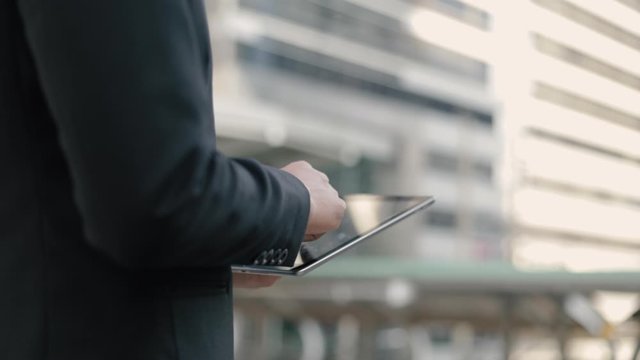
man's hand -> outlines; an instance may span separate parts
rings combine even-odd
[[[308,163],[304,161],[298,161],[289,164],[281,169],[297,177],[308,189],[310,196],[310,209],[309,218],[305,235],[305,240],[315,240],[323,234],[329,231],[336,229],[341,223],[344,213],[346,205],[344,201],[339,197],[337,192],[329,183],[328,177],[323,173],[315,169]],[[271,286],[280,279],[280,276],[233,273],[233,286],[239,288],[257,289]]]
[[[305,161],[299,161],[288,164],[281,169],[286,171],[297,177],[308,189],[310,196],[310,211],[309,218],[305,235],[305,240],[314,240],[326,232],[336,229],[341,223],[344,213],[346,205],[344,201],[339,197],[337,192],[329,183],[328,177],[323,173],[313,168],[310,164]]]
[[[240,273],[233,273],[233,286],[237,288],[243,288],[254,289],[273,286],[272,285],[281,278],[278,276],[264,275],[260,275]]]

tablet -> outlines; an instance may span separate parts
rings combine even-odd
[[[344,218],[339,228],[322,236],[316,240],[302,243],[295,262],[292,267],[264,265],[242,265],[232,266],[232,271],[237,272],[271,275],[298,276],[304,275],[315,269],[340,253],[394,225],[434,203],[434,198],[430,196],[390,196],[366,194],[347,195],[344,199],[347,205]]]

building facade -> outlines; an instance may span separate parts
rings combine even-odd
[[[494,9],[496,48],[494,62],[494,80],[496,95],[502,102],[498,110],[504,138],[503,167],[505,210],[511,225],[510,256],[515,264],[528,267],[559,268],[575,271],[584,271],[640,268],[640,190],[637,185],[640,178],[640,69],[640,12],[636,1],[618,1],[535,0],[512,2]]]
[[[490,94],[490,74],[487,63],[421,39],[416,33],[421,25],[415,21],[425,9],[439,17],[482,32],[489,30],[488,13],[458,1],[254,0],[210,1],[210,19],[215,61],[215,96],[217,123],[223,150],[235,155],[256,157],[276,166],[297,158],[306,158],[329,174],[340,193],[369,192],[395,194],[437,194],[437,206],[402,232],[389,235],[402,238],[402,244],[377,241],[359,250],[363,252],[435,259],[477,260],[501,258],[504,254],[501,194],[496,181],[495,167],[501,147],[497,139],[493,110],[494,102]]]

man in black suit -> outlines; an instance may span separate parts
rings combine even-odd
[[[230,264],[247,264],[258,260],[276,264],[291,264],[303,237],[316,235],[337,227],[345,207],[325,175],[300,161],[279,170],[245,159],[231,159],[216,151],[211,90],[211,60],[205,12],[201,0],[0,0],[0,255],[0,360],[178,359],[182,360],[229,359],[233,357],[231,280]],[[244,278],[245,285],[255,284],[256,278]]]

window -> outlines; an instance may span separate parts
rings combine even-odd
[[[459,172],[462,165],[459,158],[453,153],[446,153],[435,151],[431,151],[427,155],[428,168],[449,174],[456,174]],[[479,160],[471,160],[470,166],[471,174],[475,179],[488,182],[492,180],[493,172],[492,164]]]
[[[628,6],[629,7],[634,10],[640,12],[640,0],[615,0],[617,1]]]
[[[491,114],[462,106],[443,100],[403,89],[400,85],[400,81],[393,75],[383,73],[361,66],[267,38],[263,39],[257,43],[249,45],[241,43],[236,46],[239,58],[246,63],[252,66],[270,67],[327,82],[395,100],[427,108],[447,114],[468,114],[470,118],[485,126],[492,126],[493,118]]]
[[[474,162],[473,166],[473,170],[474,176],[478,179],[488,182],[492,181],[493,177],[493,168],[492,164],[478,161],[479,162]]]
[[[427,156],[429,168],[433,169],[438,170],[445,173],[454,174],[458,172],[459,164],[458,158],[454,155],[440,152],[429,152]]]
[[[623,44],[640,51],[640,38],[632,33],[610,22],[603,18],[584,10],[573,4],[563,0],[533,0],[536,4],[555,12],[571,20]]]
[[[535,46],[540,52],[604,77],[616,82],[634,89],[640,91],[640,77],[604,62],[596,59],[570,47],[557,42],[541,35],[535,35],[534,40]]]
[[[489,29],[490,21],[490,15],[486,12],[480,9],[471,6],[459,0],[405,0],[405,1],[429,8],[444,15],[448,16],[454,19],[483,30]]]
[[[432,226],[444,228],[455,228],[457,225],[457,219],[456,214],[452,211],[445,210],[441,209],[433,209],[427,213],[427,223]]]
[[[593,100],[541,83],[537,83],[534,90],[534,96],[539,99],[562,106],[569,109],[605,120],[637,130],[640,129],[640,117],[635,116],[630,114],[610,107]]]
[[[354,41],[417,61],[475,82],[486,83],[487,79],[487,70],[485,64],[478,61],[422,41],[409,34],[401,21],[372,11],[342,0],[325,1],[315,0],[240,0],[239,5],[308,27]]]
[[[498,215],[494,214],[482,213],[477,213],[473,215],[473,224],[474,232],[481,234],[491,234],[489,235],[501,234],[503,231],[503,222]]]

